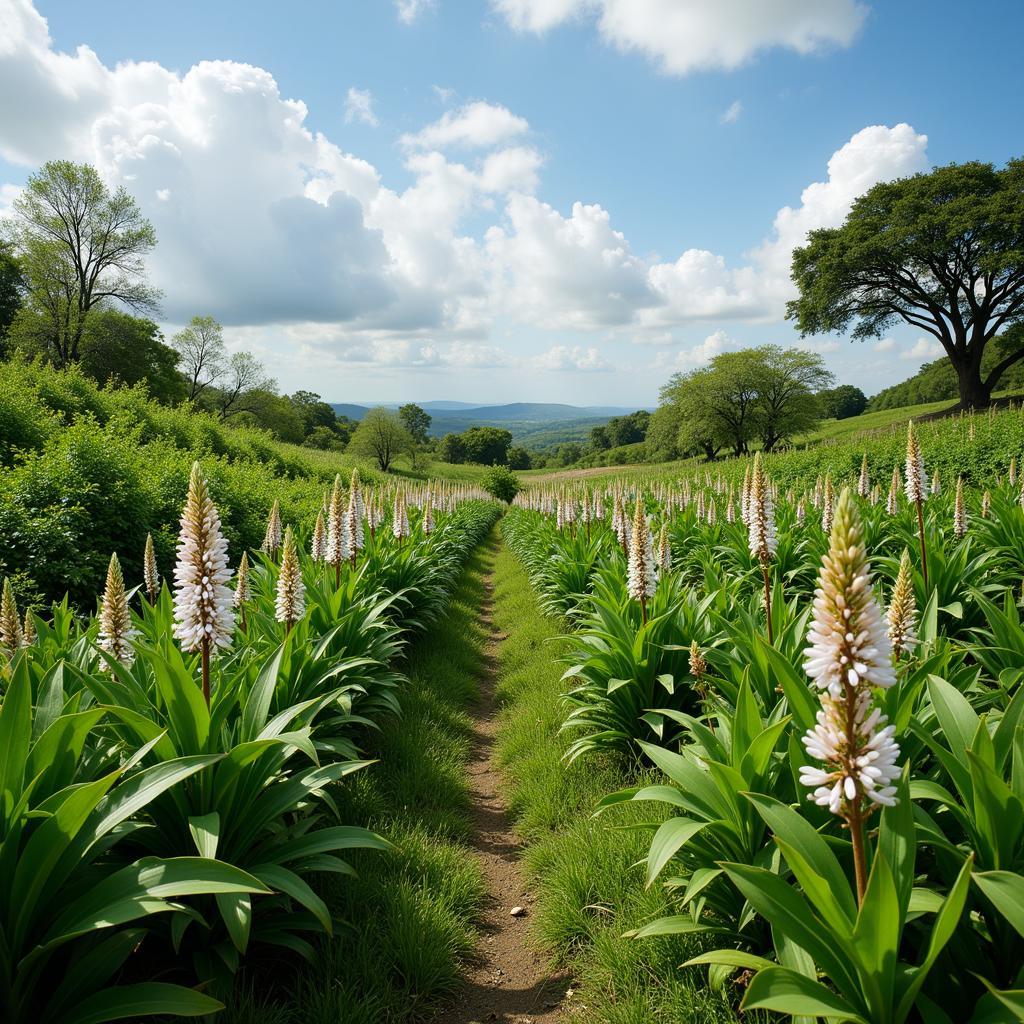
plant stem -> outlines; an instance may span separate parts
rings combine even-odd
[[[928,582],[928,573],[926,549],[923,516],[922,502],[919,497],[916,501],[916,507],[918,523],[923,579],[926,596],[927,598]]]
[[[767,633],[769,645],[773,645],[773,634],[770,578],[769,569],[767,560],[761,559],[761,566],[763,578]]]
[[[202,689],[204,697],[208,710],[210,706],[210,643],[208,638],[204,637],[201,642],[201,655]]]
[[[860,805],[860,796],[848,813],[848,824],[851,836],[858,901],[859,907],[863,902],[867,886],[867,870],[863,823],[863,818]]]

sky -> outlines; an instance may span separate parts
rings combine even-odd
[[[785,317],[791,253],[813,228],[840,225],[853,199],[874,184],[961,160],[1004,161],[1024,154],[1024,71],[1018,54],[1024,14],[1020,0],[587,0],[176,0],[175,4],[120,0],[0,0],[0,218],[30,173],[51,158],[93,163],[110,186],[128,188],[157,232],[158,246],[147,262],[151,281],[163,291],[160,325],[168,338],[194,315],[212,315],[224,325],[228,347],[256,352],[286,393],[303,387],[335,402],[460,400],[473,402],[552,401],[584,405],[652,406],[669,375],[698,368],[719,352],[768,342],[817,350],[838,379],[872,394],[942,353],[909,327],[867,344],[836,336],[801,339]]]

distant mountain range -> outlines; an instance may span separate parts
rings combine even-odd
[[[432,421],[429,433],[433,436],[462,432],[474,426],[492,426],[508,429],[517,444],[536,449],[546,448],[571,440],[586,440],[591,428],[603,424],[613,417],[635,412],[637,407],[599,406],[581,407],[567,404],[522,402],[485,406],[453,401],[430,401],[416,403],[431,415]],[[336,413],[359,421],[372,406],[346,403],[331,403]],[[381,403],[385,408],[397,409],[401,403]]]

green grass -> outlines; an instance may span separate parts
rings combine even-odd
[[[409,686],[402,692],[402,717],[388,721],[368,739],[369,754],[380,761],[333,792],[344,823],[366,825],[387,837],[396,846],[392,855],[360,854],[351,858],[359,873],[358,879],[326,877],[320,892],[336,916],[348,923],[319,946],[315,962],[309,965],[257,961],[246,968],[228,1010],[217,1019],[221,1024],[392,1024],[429,1019],[460,984],[460,965],[475,946],[475,920],[486,894],[482,877],[464,844],[468,831],[465,765],[473,736],[466,706],[473,700],[482,666],[484,638],[478,619],[484,576],[498,541],[493,536],[471,557],[445,619],[412,649],[408,664]]]
[[[581,986],[570,1002],[585,1024],[698,1021],[719,1024],[738,1020],[728,1001],[707,989],[702,970],[679,971],[678,965],[703,947],[681,936],[634,942],[622,933],[672,911],[661,887],[646,889],[640,861],[645,857],[651,834],[617,828],[653,818],[650,808],[632,804],[594,820],[592,810],[601,797],[634,781],[620,762],[590,759],[567,765],[562,758],[569,740],[558,732],[563,720],[559,624],[541,614],[523,567],[503,548],[496,559],[495,624],[510,635],[499,651],[499,697],[504,703],[497,753],[507,782],[507,796],[518,827],[528,842],[527,869],[537,896],[533,935],[537,943],[570,968]]]

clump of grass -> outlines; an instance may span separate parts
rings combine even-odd
[[[524,569],[506,549],[496,560],[495,624],[510,635],[501,648],[498,693],[505,703],[497,753],[507,781],[507,797],[519,829],[529,843],[525,862],[536,896],[533,937],[556,961],[571,968],[579,987],[571,1002],[574,1021],[626,1024],[696,1020],[710,1024],[734,1024],[738,1019],[727,997],[710,991],[700,969],[680,970],[679,965],[703,949],[692,937],[674,936],[639,941],[624,937],[624,933],[672,912],[663,887],[645,888],[643,868],[651,833],[628,828],[640,822],[660,820],[655,805],[624,804],[595,819],[593,808],[608,793],[640,781],[621,760],[597,757],[567,765],[563,756],[572,738],[558,732],[566,714],[561,703],[560,624],[542,614]]]

